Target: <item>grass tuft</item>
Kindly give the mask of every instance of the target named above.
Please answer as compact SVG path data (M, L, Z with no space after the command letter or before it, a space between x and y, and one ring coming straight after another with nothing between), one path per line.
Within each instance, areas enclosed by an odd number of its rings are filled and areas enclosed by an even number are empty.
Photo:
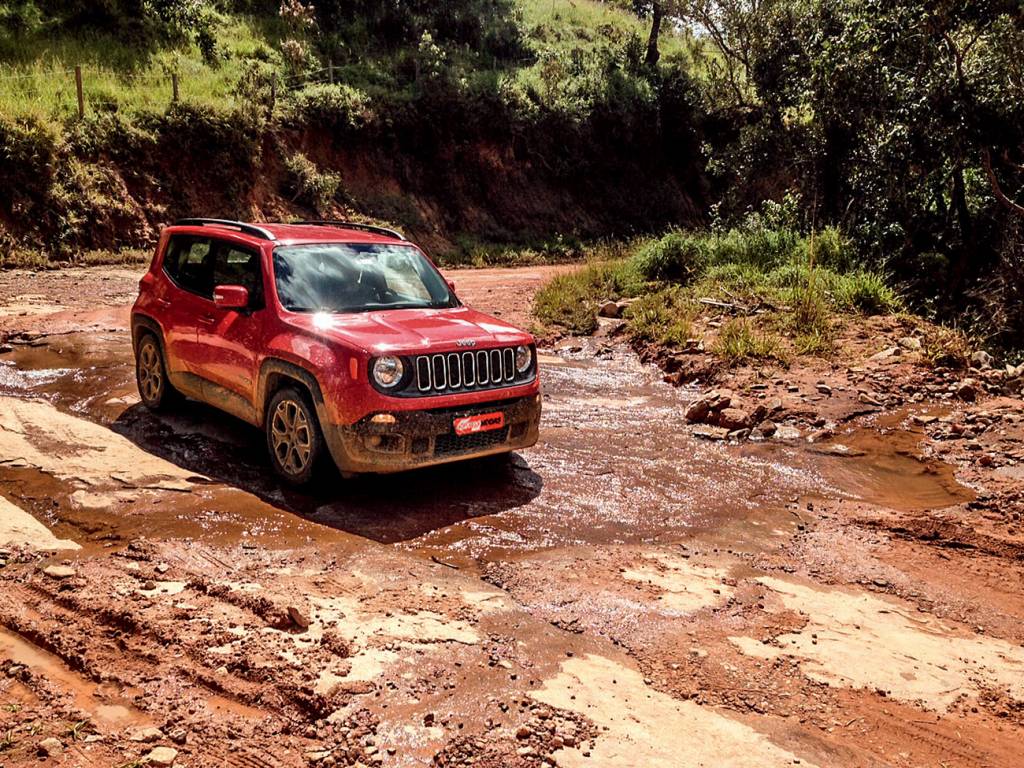
M714 353L731 365L736 365L752 359L761 360L771 359L784 363L789 362L781 339L776 335L763 329L757 329L751 321L745 318L736 318L728 321L721 327L713 348Z

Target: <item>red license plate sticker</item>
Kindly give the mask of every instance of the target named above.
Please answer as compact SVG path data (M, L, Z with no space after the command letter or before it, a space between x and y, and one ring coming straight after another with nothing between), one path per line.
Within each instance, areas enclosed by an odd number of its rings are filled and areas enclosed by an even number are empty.
M496 430L501 428L506 424L503 412L486 413L454 419L453 425L456 435L462 436L482 432Z

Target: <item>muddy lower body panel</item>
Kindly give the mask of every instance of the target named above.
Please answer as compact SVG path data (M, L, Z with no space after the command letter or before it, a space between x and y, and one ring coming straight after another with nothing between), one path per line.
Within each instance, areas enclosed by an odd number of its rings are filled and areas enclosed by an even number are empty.
M532 446L538 439L541 405L539 394L520 398L442 409L374 414L352 425L327 425L324 434L334 460L342 471L358 473L387 473L507 452Z

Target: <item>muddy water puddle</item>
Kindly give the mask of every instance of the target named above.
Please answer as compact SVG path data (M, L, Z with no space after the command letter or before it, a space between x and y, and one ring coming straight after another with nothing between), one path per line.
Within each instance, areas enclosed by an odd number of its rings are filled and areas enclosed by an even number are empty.
M732 535L755 542L779 525L785 503L806 495L841 495L908 509L943 507L965 497L948 466L918 459L918 436L904 430L861 431L842 436L825 446L766 444L737 447L705 442L691 437L682 416L691 393L664 385L657 370L643 365L625 348L599 351L587 340L580 351L543 354L544 418L539 446L505 461L479 460L407 473L399 477L365 477L346 482L331 474L310 492L299 493L282 487L270 473L260 432L205 406L193 405L177 414L155 416L137 404L134 392L130 340L126 332L72 333L47 339L45 346L21 346L0 363L0 396L45 399L63 413L108 426L121 442L144 458L156 457L181 471L182 489L123 480L120 466L108 467L112 490L142 492L140 498L87 505L71 500L76 491L94 492L95 477L84 486L59 476L45 492L60 502L53 514L87 531L90 517L102 518L104 529L144 530L150 516L152 534L189 537L270 537L280 543L305 543L325 529L443 556L453 562L480 562L552 547L598 544L667 542L727 528ZM0 467L0 491L5 491L5 470Z
M62 660L16 634L0 627L0 658L9 660L26 667L34 674L57 686L71 696L74 706L86 713L93 724L105 729L121 729L129 726L144 727L153 725L147 715L135 707L124 692L112 687L99 685L68 668Z

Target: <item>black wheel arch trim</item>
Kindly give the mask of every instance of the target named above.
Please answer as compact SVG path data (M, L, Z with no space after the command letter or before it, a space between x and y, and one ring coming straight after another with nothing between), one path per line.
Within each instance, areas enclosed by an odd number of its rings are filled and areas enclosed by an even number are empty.
M324 399L322 390L316 377L306 369L294 363L278 358L266 358L261 365L258 382L256 411L265 422L266 408L277 389L271 390L270 383L274 376L290 379L304 387L310 394L313 399L313 404L322 427L324 414Z

